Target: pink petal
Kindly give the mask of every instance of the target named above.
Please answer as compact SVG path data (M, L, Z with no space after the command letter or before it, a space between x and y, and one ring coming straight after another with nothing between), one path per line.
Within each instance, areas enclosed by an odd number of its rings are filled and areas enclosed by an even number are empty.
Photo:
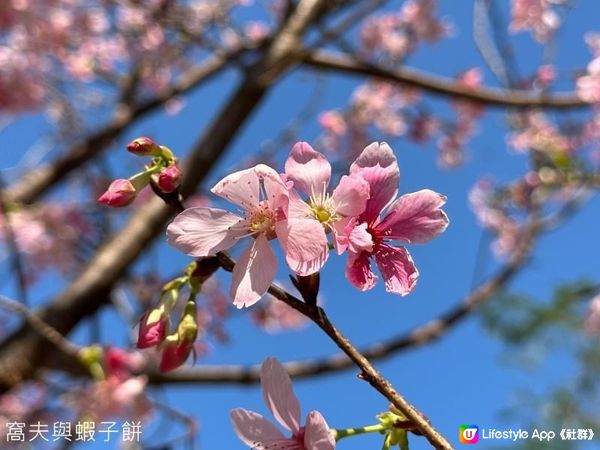
M411 243L424 243L434 238L444 231L448 224L448 219L445 213L440 209L446 202L446 197L433 191L426 189L417 192L406 194L397 199L388 211L387 215L376 228L388 239L396 239Z
M386 143L381 143L374 142L365 148L355 161L350 168L350 174L359 175L369 183L370 191L369 189L370 196L365 210L361 217L367 222L371 222L375 221L381 212L393 199L397 192L400 174L396 159L392 150Z
M215 185L211 190L211 192L236 204L247 210L257 205L262 200L268 200L271 202L278 203L282 197L287 197L287 190L278 173L270 167L263 164L260 164L252 168L236 172L224 178ZM262 179L268 198L263 198L260 186Z
M320 193L325 191L329 183L331 175L331 166L325 157L320 153L316 151L306 142L298 142L293 147L285 164L285 172L289 179L294 180L294 187L306 195L311 195Z
M280 424L294 434L298 433L300 429L300 405L293 391L291 380L284 368L275 358L267 358L263 363L261 369L261 382L264 401L274 417Z
M348 237L348 242L349 250L354 253L358 253L364 251L371 253L373 249L374 242L371 234L367 230L367 224L363 222L359 225L354 227Z
M277 222L275 225L275 231L280 241L285 253L286 261L291 269L296 273L303 276L309 275L320 270L328 258L328 248L326 235L322 225L317 221L313 219L300 219L290 218L290 219Z
M333 450L336 446L336 442L323 416L318 411L311 411L308 415L306 421L304 440L304 445L305 449L318 450Z
M386 290L403 296L411 292L415 287L419 274L417 269L414 264L410 255L406 249L402 247L393 247L386 245L379 245L375 253L376 262L385 282Z
M363 178L356 176L343 176L338 185L333 192L332 196L332 200L336 208L336 212L345 216L358 216L364 211L369 197L369 184Z
M252 244L243 254L235 266L232 275L231 296L234 300L234 305L238 308L250 306L258 301L267 291L276 274L277 265L275 256L267 239L264 234L259 234Z
M264 446L285 438L281 432L274 425L259 414L242 408L238 408L231 411L230 415L236 435L247 445L256 449L262 449Z
M349 255L346 267L346 277L354 286L363 291L371 289L374 285L378 277L372 271L369 258L371 253L364 251L358 254L349 252Z
M244 225L244 220L237 216L221 209L196 207L187 209L177 216L167 228L168 243L190 256L201 257L215 254L232 246L237 242L237 238L247 233L247 229Z

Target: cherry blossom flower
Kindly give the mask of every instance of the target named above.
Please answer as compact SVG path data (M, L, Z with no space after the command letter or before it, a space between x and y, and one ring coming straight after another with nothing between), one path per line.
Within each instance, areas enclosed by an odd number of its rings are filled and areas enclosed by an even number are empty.
M334 232L334 243L339 253L343 252L341 245L346 238L339 235L349 220L363 212L369 195L369 184L359 176L343 176L338 185L330 195L327 191L331 176L331 166L324 155L316 151L306 142L298 142L293 147L285 164L285 173L288 180L293 181L294 188L310 197L307 203L292 195L290 197L290 217L306 218L310 217L323 225L318 237L320 241L326 240L325 232Z
M239 308L252 305L264 295L276 275L276 257L268 241L277 238L285 251L287 263L293 271L301 275L308 275L320 270L327 257L327 242L319 222L313 219L288 217L289 194L288 189L277 172L267 166L260 164L252 168L234 173L226 177L214 186L211 191L244 209L244 217L217 208L190 208L177 216L167 229L169 243L183 252L195 257L209 256L232 247L241 237L253 237L252 243L242 255L234 268L230 293L235 305Z
M418 272L408 251L403 247L389 245L391 240L397 240L409 243L423 243L432 239L444 231L448 224L448 218L441 208L446 200L444 196L428 189L403 195L395 200L400 173L395 156L391 148L385 143L375 142L366 147L350 168L350 173L364 178L370 184L370 196L365 210L354 224L347 228L349 257L346 268L346 276L354 286L364 291L373 287L377 278L371 268L370 258L374 258L384 279L386 290L401 295L406 295L414 289L418 276ZM385 216L380 218L385 210Z
M317 411L312 411L307 415L305 427L300 425L300 405L293 391L291 381L282 365L274 358L268 358L263 363L261 369L261 382L265 404L280 425L293 434L287 439L280 430L258 413L241 408L231 410L231 417L236 435L247 445L256 450L275 450L279 449L294 450L333 450L336 446L335 440L323 416Z
M261 304L261 308L254 308L251 312L251 317L254 322L268 333L276 333L286 331L299 329L307 325L308 320L305 316L281 301L271 299Z

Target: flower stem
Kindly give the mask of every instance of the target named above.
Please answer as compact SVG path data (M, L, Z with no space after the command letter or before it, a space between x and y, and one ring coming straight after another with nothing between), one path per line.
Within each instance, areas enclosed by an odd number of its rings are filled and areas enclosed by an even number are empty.
M346 437L354 436L363 434L379 432L387 430L389 427L385 425L381 424L376 424L367 426L355 428L339 429L335 429L333 430L336 441L338 441Z

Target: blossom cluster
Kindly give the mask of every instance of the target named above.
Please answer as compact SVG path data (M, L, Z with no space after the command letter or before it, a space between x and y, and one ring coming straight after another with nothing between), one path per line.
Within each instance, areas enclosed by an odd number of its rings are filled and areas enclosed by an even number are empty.
M245 0L207 1L179 1L149 0L142 2L126 2L114 0L5 0L0 6L0 96L3 100L0 109L14 112L35 109L54 100L65 78L81 83L88 83L107 80L106 74L115 75L127 70L133 65L137 65L141 87L148 91L161 91L178 75L181 68L189 66L190 53L183 50L191 46L188 35L200 36L212 34L211 40L221 40L218 30L227 29L231 19L231 12L236 6L245 4Z
M434 42L441 39L449 34L451 28L448 23L436 17L437 0L407 0L398 12L388 13L368 18L363 24L360 35L362 48L371 55L384 57L393 62L401 61L408 55L414 51L420 42Z
M230 294L238 308L254 304L266 293L277 273L277 260L269 241L277 239L281 244L287 265L298 276L307 276L318 272L328 259L330 246L340 254L347 252L346 276L352 285L362 290L373 288L377 278L370 264L374 259L385 281L386 290L404 296L414 289L418 278L418 271L405 247L396 245L394 241L421 243L432 239L445 230L449 220L441 208L446 197L427 189L397 197L399 170L395 155L387 144L375 142L367 146L350 166L349 174L342 176L337 186L330 192L331 165L323 155L303 141L293 146L285 165L285 172L281 174L263 164L228 175L211 189L213 193L235 204L244 211L241 216L222 209L201 207L188 209L176 217L167 229L168 242L188 255L200 258L214 255L233 246L241 239L246 237L252 240L234 267Z
M90 236L93 231L92 224L80 206L76 204L64 204L56 202L48 202L42 205L27 207L13 206L9 207L5 215L0 216L0 240L2 244L12 241L13 245L24 264L25 281L29 283L38 279L40 273L47 269L57 269L63 274L67 274L75 269L78 264L77 253L78 248L82 243L82 236ZM9 254L13 249L3 245L3 255Z

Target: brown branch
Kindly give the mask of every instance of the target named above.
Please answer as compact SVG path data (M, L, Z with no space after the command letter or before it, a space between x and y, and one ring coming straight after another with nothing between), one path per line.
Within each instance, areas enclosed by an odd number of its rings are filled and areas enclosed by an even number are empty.
M299 57L305 65L322 70L329 70L356 75L368 76L419 88L444 97L463 99L484 104L490 106L506 108L535 108L558 109L590 108L590 104L583 101L574 93L563 93L539 95L525 90L513 90L481 87L475 90L457 84L454 80L430 74L416 69L405 67L393 69L388 69L366 62L359 61L352 56L341 53L321 50L312 52L306 52Z

